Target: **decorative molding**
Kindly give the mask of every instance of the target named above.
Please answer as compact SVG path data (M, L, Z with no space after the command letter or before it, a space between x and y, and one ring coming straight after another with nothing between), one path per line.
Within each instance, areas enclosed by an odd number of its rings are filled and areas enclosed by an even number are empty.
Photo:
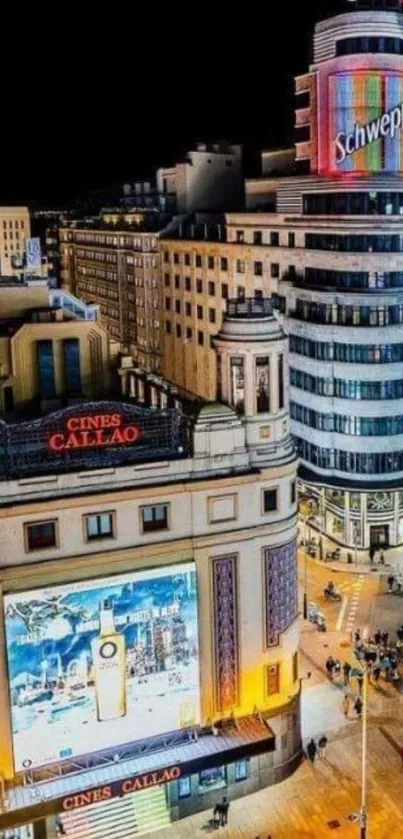
M296 618L298 609L297 580L297 559L296 540L285 545L264 549L266 625L266 644L268 648L278 645L280 636Z
M214 625L215 655L215 699L217 711L227 711L239 704L239 672L238 639L237 578L237 555L232 555L212 559L213 585Z

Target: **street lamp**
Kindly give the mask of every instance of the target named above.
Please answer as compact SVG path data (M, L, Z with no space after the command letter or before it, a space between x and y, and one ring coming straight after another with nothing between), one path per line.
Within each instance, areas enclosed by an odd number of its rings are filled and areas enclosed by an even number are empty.
M299 510L302 517L304 526L303 531L304 553L304 583L303 606L303 616L306 621L308 615L308 607L307 584L307 521L308 517L312 512L312 500L308 497L301 497L299 504Z
M367 713L368 691L368 667L366 663L362 668L363 675L362 698L362 751L361 774L361 806L359 812L352 815L352 820L357 821L360 827L360 839L367 839L367 748Z

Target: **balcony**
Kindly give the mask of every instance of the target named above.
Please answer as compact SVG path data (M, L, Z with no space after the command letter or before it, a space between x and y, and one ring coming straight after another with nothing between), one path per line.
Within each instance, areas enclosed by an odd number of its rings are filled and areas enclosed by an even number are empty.
M267 298L239 298L235 299L231 299L227 301L227 309L226 313L228 317L235 318L255 319L273 316L273 306L271 300Z

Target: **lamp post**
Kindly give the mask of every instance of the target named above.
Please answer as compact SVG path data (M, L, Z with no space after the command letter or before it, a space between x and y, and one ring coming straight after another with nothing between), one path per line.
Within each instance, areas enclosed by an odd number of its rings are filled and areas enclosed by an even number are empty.
M303 616L306 621L308 615L308 598L307 589L308 585L307 576L307 519L311 512L311 499L308 497L301 497L299 504L299 510L302 517L303 523L304 560L304 582L303 605Z
M367 712L368 690L368 669L366 665L363 669L364 680L363 681L363 695L362 699L363 703L362 714L362 756L361 779L361 806L359 815L360 831L360 839L366 839L367 835L367 812L366 808L367 786Z

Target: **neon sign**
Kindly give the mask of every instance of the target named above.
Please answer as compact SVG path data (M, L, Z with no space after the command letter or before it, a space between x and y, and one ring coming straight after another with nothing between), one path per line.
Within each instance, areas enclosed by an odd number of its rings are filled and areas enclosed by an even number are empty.
M356 122L353 133L339 132L335 140L336 154L336 163L341 164L351 155L378 140L385 137L389 137L393 140L403 124L403 102L365 125Z
M80 449L97 448L111 446L130 445L137 442L140 436L140 431L137 426L123 423L123 416L119 413L83 416L74 416L67 419L64 432L52 433L48 439L48 447L51 452L56 453L74 449Z

